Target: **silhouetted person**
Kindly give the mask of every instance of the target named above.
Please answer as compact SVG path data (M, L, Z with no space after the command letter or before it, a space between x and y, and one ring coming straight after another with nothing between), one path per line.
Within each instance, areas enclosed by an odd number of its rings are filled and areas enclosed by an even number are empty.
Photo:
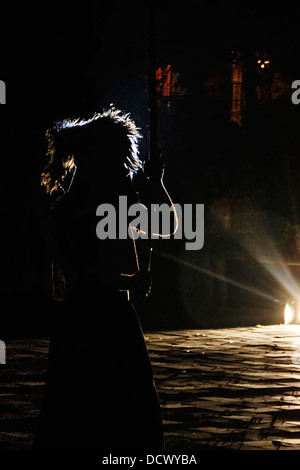
M102 203L109 203L117 207L119 195L127 195L129 204L137 202L138 196L133 186L134 176L142 172L142 164L138 156L139 132L130 117L113 110L96 115L89 120L63 121L47 132L49 161L42 175L42 182L53 201L50 216L50 239L52 255L53 313L49 320L52 325L45 396L42 407L36 439L36 449L163 449L162 423L159 403L153 379L152 370L141 327L135 310L128 297L128 286L123 282L134 280L135 276L125 277L120 275L137 271L135 253L132 240L105 239L100 241L96 235L96 207Z

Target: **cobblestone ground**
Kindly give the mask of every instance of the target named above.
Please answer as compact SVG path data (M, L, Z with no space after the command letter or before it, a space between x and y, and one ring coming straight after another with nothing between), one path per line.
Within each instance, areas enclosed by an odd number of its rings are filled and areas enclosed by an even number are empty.
M173 331L144 334L152 361L155 378L162 406L166 440L166 451L184 450L188 451L226 449L251 450L300 450L300 325L278 325L242 328ZM15 339L7 341L7 364L0 366L1 382L1 411L0 450L31 449L33 438L43 392L48 348L48 339L27 339Z

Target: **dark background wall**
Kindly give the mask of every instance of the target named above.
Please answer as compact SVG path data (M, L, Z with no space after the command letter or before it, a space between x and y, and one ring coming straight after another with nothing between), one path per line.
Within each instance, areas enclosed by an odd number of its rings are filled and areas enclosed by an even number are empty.
M85 116L113 105L130 113L144 135L140 153L143 158L149 157L149 54L153 45L157 67L170 65L179 82L169 97L158 90L158 146L162 151L167 164L165 182L176 203L205 203L205 246L198 252L187 252L180 241L163 241L156 249L153 260L153 294L150 300L139 302L142 322L146 329L220 326L280 321L286 291L275 277L246 249L243 240L252 233L257 234L260 219L268 229L268 234L285 260L298 262L297 242L299 195L299 130L300 109L291 102L291 83L300 78L298 12L281 4L263 5L246 2L129 2L116 0L109 2L96 2L90 6L75 3L71 5L39 4L6 7L3 15L5 27L1 32L1 51L0 79L6 82L8 103L0 108L1 194L1 291L3 302L1 321L6 334L43 332L51 311L48 301L49 271L43 219L47 207L40 189L39 175L44 162L44 132L57 118ZM244 102L242 127L230 121L232 94L231 75L233 56L237 51L241 54L244 70ZM257 87L266 91L277 73L280 79L282 93L259 101ZM257 58L263 54L270 59L268 75L257 69ZM155 34L148 35L150 6L155 18Z

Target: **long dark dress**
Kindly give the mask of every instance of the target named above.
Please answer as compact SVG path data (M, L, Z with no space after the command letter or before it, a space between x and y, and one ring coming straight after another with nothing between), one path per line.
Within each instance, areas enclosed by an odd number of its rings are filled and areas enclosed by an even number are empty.
M67 281L63 301L53 301L52 333L50 344L46 390L36 440L36 449L119 449L158 450L163 448L162 422L159 402L153 379L151 364L136 311L124 292L119 292L119 276L128 260L128 254L133 255L132 240L99 240L96 236L96 220L95 211L97 204L88 203L88 187L79 184L55 204L52 216L52 237L57 260Z

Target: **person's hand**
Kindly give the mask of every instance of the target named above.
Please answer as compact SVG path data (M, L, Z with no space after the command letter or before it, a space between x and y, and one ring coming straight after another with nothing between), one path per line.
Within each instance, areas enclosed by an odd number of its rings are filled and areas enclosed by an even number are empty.
M143 271L137 271L133 274L130 275L124 274L121 275L121 290L129 290L133 294L139 296L144 296L149 297L151 290L152 284L151 273L148 271L141 270Z

